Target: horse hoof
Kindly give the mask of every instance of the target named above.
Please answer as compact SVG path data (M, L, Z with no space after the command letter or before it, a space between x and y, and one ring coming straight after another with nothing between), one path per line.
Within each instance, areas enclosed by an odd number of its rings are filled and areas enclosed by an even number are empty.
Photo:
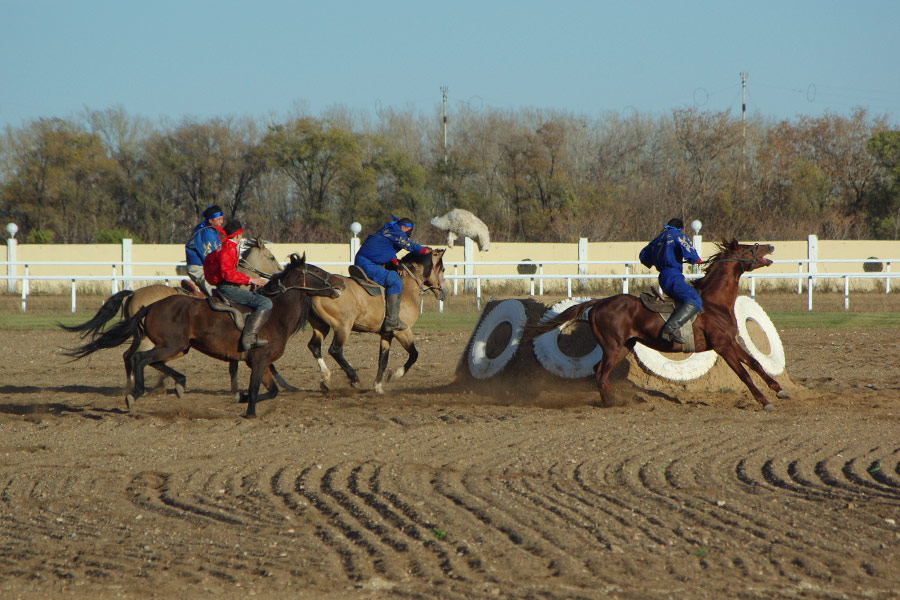
M780 399L786 399L790 398L789 394L784 390L779 390L781 391L777 392L776 397Z
M253 413L246 412L243 416L243 418L248 419L255 419L257 416L255 412Z
M330 390L329 386L324 382L320 382L320 390L324 393L328 393Z
M174 388L176 396L179 398L182 398L184 393L185 389L183 385L179 383L176 383Z
M130 412L132 410L134 401L135 399L132 394L128 394L125 398L127 410Z
M764 407L765 412L766 411L773 412L775 411L775 406L771 404L769 404Z
M383 395L384 393L383 383L376 383L374 387L375 393L379 395Z
M242 401L242 395L240 392L236 392L233 396L232 399L232 403L241 403Z

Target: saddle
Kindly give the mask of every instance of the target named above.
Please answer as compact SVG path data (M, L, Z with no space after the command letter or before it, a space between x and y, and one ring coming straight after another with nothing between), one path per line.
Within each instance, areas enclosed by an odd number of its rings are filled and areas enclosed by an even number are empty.
M254 310L244 305L232 303L228 300L216 289L213 293L207 300L210 307L213 311L229 312L235 325L239 331L243 331L245 320L245 316Z
M644 307L648 310L659 314L664 324L674 311L675 305L673 300L662 298L654 288L654 293L646 292L642 292L640 296L641 301ZM692 325L699 313L692 316L678 331L681 336L685 341L682 350L683 353L693 353L695 350L695 343Z
M382 296L385 291L383 287L369 278L361 268L356 265L350 265L348 269L350 278L357 282L370 296Z

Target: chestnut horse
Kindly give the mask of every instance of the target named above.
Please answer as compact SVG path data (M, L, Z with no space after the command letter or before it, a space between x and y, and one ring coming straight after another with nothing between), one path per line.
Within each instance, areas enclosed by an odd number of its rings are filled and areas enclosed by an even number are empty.
M82 338L89 336L96 337L111 319L117 315L121 309L122 317L126 319L131 317L144 307L164 298L177 294L190 295L186 289L159 284L155 284L132 290L123 290L109 297L91 319L79 325L69 326L57 323L59 327L71 332L79 332ZM262 240L257 238L248 240L245 248L242 252L237 270L246 275L257 274L267 278L282 270L281 265ZM237 373L239 361L229 361L229 372L232 392L236 401L239 397ZM286 389L296 391L296 389L285 381L272 364L271 369L279 384ZM147 350L153 346L146 338L139 350ZM133 386L130 376L125 386L129 392ZM202 293L198 290L195 295L202 297Z
M278 388L269 368L283 353L288 339L304 325L307 318L310 295L326 295L336 299L341 293L340 285L329 282L330 274L294 254L285 270L275 275L258 292L273 298L273 309L260 334L268 343L244 353L239 350L240 331L236 328L229 313L212 310L206 300L180 295L165 298L143 308L131 318L121 322L84 345L64 353L78 360L102 349L116 347L132 337L132 344L123 356L127 374L134 372L134 389L126 397L126 405L130 411L134 401L144 393L144 367L151 365L175 379L177 395L183 389L187 378L164 363L185 355L192 348L217 359L229 361L244 360L251 370L246 417L256 417L255 405L259 400L276 397ZM150 350L138 351L144 336L154 344ZM260 383L266 384L268 394L263 397L258 396Z
M774 245L746 245L734 239L716 245L719 252L710 258L704 270L704 277L692 283L702 298L703 310L692 324L696 352L713 350L720 355L746 386L757 401L767 410L775 409L755 385L743 365L749 365L780 398L788 398L787 393L737 341L737 323L734 310L740 276L745 272L771 265L772 261L764 257L774 252ZM596 369L596 378L603 406L609 406L610 399L609 373L639 343L662 352L680 352L683 345L673 341L666 341L659 337L664 322L660 315L645 308L641 300L634 295L620 294L610 297L592 300L573 306L551 320L526 327L525 339L531 339L577 320L589 310L587 318L594 336L603 351L602 358Z
M371 295L358 283L350 277L341 277L347 286L340 298L333 299L322 296L311 298L311 310L309 322L314 334L307 345L317 362L322 377L320 385L324 391L328 391L331 374L322 357L321 346L330 329L335 329L329 353L343 369L354 388L359 386L359 378L356 371L343 355L343 347L351 331L381 334L378 368L375 380L375 392L383 394L382 380L387 366L392 338L396 338L408 354L408 361L387 378L401 377L411 368L418 358L412 328L419 315L418 297L431 290L439 300L445 299L442 256L446 250L433 250L423 255L411 253L401 258L399 271L402 281L401 301L399 317L410 327L404 330L391 333L380 333L385 314L385 304L383 295Z

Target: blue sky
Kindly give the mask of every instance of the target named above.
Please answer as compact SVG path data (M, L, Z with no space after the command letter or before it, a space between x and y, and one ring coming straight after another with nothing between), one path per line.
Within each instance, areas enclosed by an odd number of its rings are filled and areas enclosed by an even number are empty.
M414 1L138 0L0 0L0 126L19 126L36 117L73 117L84 109L124 108L131 115L168 119L286 115L299 104L315 115L334 104L373 114L380 107L413 108L429 113L440 106L442 85L448 86L450 112L464 102L473 108L551 108L596 117L608 111L662 114L677 108L695 107L705 110L741 110L740 72L747 72L747 114L786 119L832 113L847 114L858 105L900 124L900 2L895 0L667 1Z

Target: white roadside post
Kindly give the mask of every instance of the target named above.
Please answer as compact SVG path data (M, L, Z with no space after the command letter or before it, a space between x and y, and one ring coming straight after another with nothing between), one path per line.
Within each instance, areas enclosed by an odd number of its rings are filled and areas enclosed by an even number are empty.
M17 242L14 238L18 231L18 227L15 223L9 222L6 227L9 237L7 241L7 270L8 279L7 280L7 288L9 293L15 293L16 287L14 277L17 271L17 267L12 263L16 262L16 254Z
M701 253L702 237L699 233L702 227L702 223L699 219L695 219L689 224L694 233L692 244L698 254L702 257ZM699 266L695 265L692 269L693 273L697 273L701 270Z
M358 236L361 231L361 224L355 221L350 224L350 230L353 236L350 240L350 251L349 262L352 266L355 260L355 257L359 249L360 245L359 237Z

